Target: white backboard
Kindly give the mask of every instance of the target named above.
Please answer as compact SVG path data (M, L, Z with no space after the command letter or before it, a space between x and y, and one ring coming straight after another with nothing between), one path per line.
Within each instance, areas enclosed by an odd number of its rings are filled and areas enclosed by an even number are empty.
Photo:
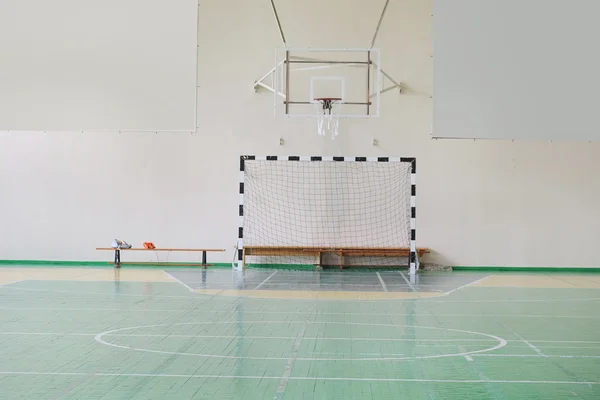
M339 118L365 118L380 117L379 102L382 83L380 53L378 48L337 49L333 48L285 48L276 50L276 64L274 78L275 83L274 102L276 115L290 117L317 117L315 106L315 98L342 98Z

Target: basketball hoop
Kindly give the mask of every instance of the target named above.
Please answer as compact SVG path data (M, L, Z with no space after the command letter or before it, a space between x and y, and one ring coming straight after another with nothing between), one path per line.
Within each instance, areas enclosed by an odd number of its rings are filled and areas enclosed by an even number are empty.
M324 136L329 135L333 138L339 134L339 119L338 115L341 109L342 100L341 98L325 97L320 98L314 98L313 101L316 105L317 113L317 131L320 136Z

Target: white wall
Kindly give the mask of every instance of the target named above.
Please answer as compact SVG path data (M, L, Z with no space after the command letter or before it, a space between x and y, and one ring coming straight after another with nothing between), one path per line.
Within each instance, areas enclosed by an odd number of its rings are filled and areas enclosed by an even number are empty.
M597 48L597 39L600 35L597 16L600 12L600 2L592 0L433 0L434 28L434 89L433 136L443 138L519 139L534 140L557 139L600 141L600 121L597 116L597 94L600 89L600 53Z
M0 5L0 129L53 131L60 130L130 131L134 130L157 131L194 131L195 123L196 93L197 14L198 10L197 0L104 0L100 2L89 0L1 0Z
M600 233L598 225L600 184L595 174L599 169L600 144L592 143L431 140L432 47L431 2L422 0L392 0L377 43L382 50L384 68L408 86L405 94L387 93L382 99L382 119L343 122L344 132L334 141L317 137L313 120L273 120L271 95L252 91L252 83L273 65L273 48L280 44L268 2L250 5L245 1L200 0L199 127L195 134L0 133L0 259L102 260L111 256L93 251L97 245L108 245L115 235L137 244L151 239L159 246L204 246L228 248L226 255L211 257L215 261L230 261L237 233L238 163L239 154L391 155L416 156L418 160L418 244L435 250L429 260L457 265L599 266L594 244ZM329 37L322 46L363 46L369 44L383 1L371 12L360 0L336 17L345 24ZM308 1L305 7L292 0L277 1L290 45L319 45L319 32L308 20L327 21L335 16L312 16L317 0ZM377 148L370 144L374 137L380 142ZM279 137L285 138L285 146L279 146ZM292 12L298 20L291 23Z

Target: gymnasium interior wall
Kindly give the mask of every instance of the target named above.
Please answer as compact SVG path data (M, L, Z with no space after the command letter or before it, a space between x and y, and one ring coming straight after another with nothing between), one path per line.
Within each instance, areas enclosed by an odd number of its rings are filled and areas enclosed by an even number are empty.
M406 156L417 157L417 244L433 249L426 261L450 265L563 266L599 266L595 242L600 235L600 180L595 177L600 169L600 143L554 141L432 140L432 8L430 0L392 0L375 44L381 49L383 69L406 86L402 94L392 91L382 95L382 118L369 120L343 120L337 140L318 137L314 120L274 119L271 93L253 91L253 82L274 66L274 48L281 44L269 2L199 0L197 131L192 133L104 132L0 132L0 260L110 260L111 254L93 250L98 246L108 246L115 236L136 245L152 240L158 247L196 247L225 248L228 252L209 256L212 262L230 262L237 236L238 172L240 154ZM332 2L276 0L289 45L302 46L368 47L384 1L336 0ZM153 255L134 255L139 260L152 259Z

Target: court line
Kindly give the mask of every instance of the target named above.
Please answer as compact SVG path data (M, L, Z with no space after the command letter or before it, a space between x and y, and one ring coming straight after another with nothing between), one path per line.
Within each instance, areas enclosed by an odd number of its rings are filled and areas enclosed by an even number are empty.
M496 339L464 339L459 338L453 339L424 339L402 338L383 338L339 337L326 337L318 336L316 337L304 337L304 340L322 340L345 341L381 341L404 342L425 342L429 343L442 342L459 342L463 343L480 342L497 342ZM104 336L125 337L151 337L176 338L202 338L225 339L261 339L270 340L274 339L281 340L293 340L297 338L296 336L262 336L228 335L191 335L163 334L120 334L112 333ZM56 332L0 332L0 335L20 335L24 336L28 335L67 336L96 336L96 333L78 333Z
M338 355L343 353L325 352L314 353L316 354L321 355ZM370 355L368 356L377 355L383 355L382 353L366 353L363 352L359 353L354 353L352 354L365 355ZM404 356L407 354L401 353L387 353L384 355L388 356Z
M523 342L537 353L541 356L545 356L544 355L539 348L538 348L529 342L523 339Z
M400 298L388 299L369 299L368 303L400 303L418 300L424 304L445 303L443 304L456 303L460 304L465 303L473 304L473 300L434 300L446 296L458 290L478 282L479 281L475 281L468 284L436 296L424 298L408 298L404 299ZM478 304L485 303L548 303L574 301L600 301L600 297L590 297L588 298L543 299L506 299L484 300L477 300ZM60 290L21 288L0 286L0 289L4 289L41 292L56 293L62 293L88 296L93 295L107 296L111 297L116 296L111 292L83 292ZM206 300L220 297L213 294L209 295L205 295L197 292L190 292L198 296L166 295L157 295L131 294L119 293L118 296L129 297L160 298L168 298L193 299ZM356 302L365 303L364 299L357 300L351 299L336 300L328 299L319 299L319 303L330 302ZM302 302L306 301L315 302L314 298L305 299L301 298L293 298L291 299L281 298L281 300L292 300L298 302ZM504 288L500 285L498 288Z
M231 356L227 355L196 353L188 353L147 349L120 345L108 342L103 339L104 336L108 336L116 332L138 329L145 329L149 328L182 325L223 324L228 324L237 323L234 321L210 321L206 322L190 322L166 324L162 324L144 325L115 329L99 333L95 336L95 340L99 343L109 346L121 349L160 354L192 356L211 358L236 359L277 360L288 359L284 357ZM403 327L408 327L458 333L477 335L494 339L499 343L495 346L484 349L474 350L467 353L452 353L410 357L346 358L332 358L298 357L297 360L310 361L391 361L441 358L463 356L466 354L472 354L483 353L497 350L507 345L507 340L494 335L478 332L457 329L410 325L403 325ZM327 321L246 321L244 323L269 324L288 324L292 323L315 324L361 325L376 326L397 327L399 324L379 324L357 323L350 323Z
M90 296L88 295L95 295L113 297L115 293L109 292L83 292L63 290L38 289L32 288L24 288L8 287L0 286L1 289L5 289L27 291L41 292L54 293L59 293ZM208 297L215 297L210 295L202 296L196 292L190 292L197 296L168 295L158 295L136 294L119 293L118 296L129 297L157 298L169 298L192 299L205 299ZM92 281L96 283L99 281ZM104 282L110 282L109 280Z
M306 331L309 322L310 314L306 319L304 324L299 332L293 345L291 353L287 363L273 399L278 400L282 399L285 393L286 388L297 358L301 343Z
M305 335L304 340L337 341L377 341L439 343L451 343L460 342L466 344L476 343L495 342L495 339L452 338L448 339L427 339L405 338L384 338L362 337L306 337ZM162 337L166 339L173 338L233 339L274 340L295 340L296 336L261 336L239 335L196 335L174 334L111 334L106 336L125 337ZM36 336L96 336L96 333L51 332L28 332L0 331L0 335L6 335L25 336L29 335ZM530 341L531 342L564 343L577 343L600 344L600 341ZM546 348L552 348L565 349L569 348L582 349L596 349L596 347L584 346L543 346ZM524 343L524 340L507 340L509 344ZM445 345L450 347L450 344Z
M191 292L193 292L194 288L193 290L191 287L184 283L180 280L169 273L167 271L163 270L162 270L166 275L180 284L186 288Z
M95 334L93 333L72 333L50 332L13 332L9 331L5 332L0 331L0 335L19 335L28 336L26 335L41 336L95 336Z
M467 361L472 362L473 360L473 358L469 355L467 354L464 356ZM462 346L458 346L459 350L464 353L467 353L466 349Z
M58 393L53 396L52 396L50 400L56 400L62 398L68 394L71 390L87 381L94 376L94 373L98 372L98 368L96 371L92 372L89 373L84 376L82 376L78 379L74 379L71 383L62 388Z
M591 350L600 349L600 346L572 346L566 345L556 346L548 345L544 345L545 350L546 349L586 349Z
M5 282L7 283L0 284L0 287L5 287L9 285L25 281L26 280L14 280L16 281Z
M277 340L297 340L298 336L219 336L195 335L156 334L111 334L105 336L126 337L161 337L166 339L171 338L206 338L229 339L254 339ZM474 342L494 342L497 340L489 339L422 339L388 338L353 338L303 337L303 340L317 340L321 341L330 340L353 341L389 341L412 342L460 342L466 344ZM600 355L549 355L541 353L539 354L503 354L481 353L472 356L481 357L529 357L562 358L590 358L595 359L600 358ZM36 335L59 336L95 336L98 334L92 333L71 333L49 332L0 332L0 335ZM402 356L405 354L385 353L356 353L362 355L398 356ZM507 343L524 342L519 340L513 341L507 339ZM467 361L474 361L470 355L466 355ZM468 352L460 345L459 350L464 353ZM333 353L323 352L317 354L344 354L342 353ZM591 347L580 347L589 349ZM567 347L556 347L559 348L569 348Z
M300 285L311 288L316 287L322 287L323 291L327 291L332 287L336 287L341 284L356 285L370 289L379 287L380 283L372 284L359 282L357 283L334 282L324 283L300 283L295 282L285 283L278 281L272 284L280 287L276 290L284 290L289 286L295 286ZM428 292L433 292L437 291L443 293L455 287L454 285L448 284L423 284L419 283L418 287ZM223 282L213 282L214 285L209 289L235 290L236 288L230 285L231 281ZM398 281L399 282L388 282L388 285L400 288L411 288L410 284ZM206 284L206 282L196 281L187 281L191 285ZM246 284L251 284L256 283L247 281Z
M465 288L483 281L484 280L490 277L492 275L487 275L487 276L469 283L463 285L449 291L444 294L446 296L447 296L457 291Z
M413 292L415 292L416 291L414 287L411 283L406 277L402 271L399 271L402 277Z
M117 311L121 312L125 311L140 312L177 312L186 311L186 309L156 309L134 308L93 308L85 307L81 308L65 307L0 307L0 310L23 310L40 311L44 310L53 311L81 311L85 312L94 311L108 311L113 312ZM419 318L428 317L434 318L439 317L461 317L470 318L474 317L481 318L485 317L536 318L565 318L600 319L600 315L544 315L522 314L434 314L432 315L420 315ZM367 312L363 313L343 312L319 312L319 315L363 316L414 316L414 313L373 313ZM271 311L267 310L261 311L252 311L244 310L245 314L297 314L304 315L310 311ZM231 313L230 309L224 310L202 310L202 313Z
M384 292L388 292L386 285L383 280L380 273L378 272L376 272L376 274L380 282Z
M511 332L521 340L530 348L539 355L543 357L543 353L535 346L530 343L522 336L513 329L508 326L500 321L498 318L493 319L505 329L510 332ZM563 370L563 372L566 372L567 374L572 376L573 374L570 373L570 371L567 371L559 366L559 368ZM577 376L574 377L577 378Z
M458 384L473 383L473 384L480 383L487 384L491 383L502 384L541 384L574 385L600 385L600 382L576 381L558 381L530 380L455 380L433 379L391 378L340 377L321 377L299 376L290 376L289 380L308 381L354 381L377 382L395 382L418 383L454 383ZM260 380L269 379L269 380L282 379L278 376L252 375L206 375L184 374L161 374L139 373L103 373L97 372L92 374L81 372L44 372L22 371L0 371L0 375L16 375L63 376L76 376L119 377L169 378L202 379L241 379Z
M529 339L529 342L538 343L582 343L599 344L600 342L600 341L582 341L562 340L533 340Z
M302 282L301 285L306 286L323 286L321 287L335 286L341 284L356 285L372 287L376 287L380 286L377 282L376 284L364 283L359 281L356 283L348 283L339 281L341 282L316 283ZM425 287L446 288L446 287L450 289L456 286L449 284L419 284L419 287ZM231 281L210 281L215 285L214 289L219 289L216 284L230 285L223 289L235 289L231 285ZM288 282L283 282L279 281L275 284L285 287L287 285L296 285L297 283L292 281ZM398 281L390 283L390 285L397 286L410 286L403 282ZM204 284L207 282L197 281L189 281L189 283L194 284ZM254 283L252 282L246 281L246 283ZM290 279L294 279L292 276Z
M257 286L253 289L251 290L257 290L261 287L275 275L278 271L279 270L276 270L265 279Z
M483 356L490 357L513 357L534 358L583 358L600 359L600 356L590 355L557 355L535 354L475 354L472 356L479 357Z

